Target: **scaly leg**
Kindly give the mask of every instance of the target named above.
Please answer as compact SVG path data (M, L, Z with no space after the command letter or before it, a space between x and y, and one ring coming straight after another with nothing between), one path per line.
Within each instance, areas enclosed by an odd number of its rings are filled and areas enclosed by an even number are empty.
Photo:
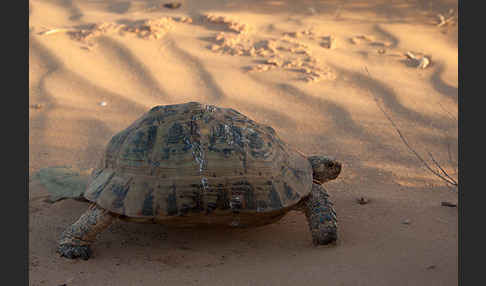
M118 216L94 204L90 204L87 211L81 215L81 217L73 224L65 229L65 230L62 234L57 251L61 256L73 259L79 257L87 260L91 255L90 244L96 240L96 236L108 227Z
M327 192L322 185L316 184L314 182L311 192L304 205L304 211L307 218L314 245L323 245L331 243L337 240L337 222L336 213L330 200Z

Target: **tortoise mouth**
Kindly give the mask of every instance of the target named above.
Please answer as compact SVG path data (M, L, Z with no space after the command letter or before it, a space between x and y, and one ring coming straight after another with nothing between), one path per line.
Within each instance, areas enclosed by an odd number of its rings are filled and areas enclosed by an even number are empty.
M338 177L340 173L342 168L342 164L336 161L335 163L334 161L334 167L336 170L335 176L334 178Z

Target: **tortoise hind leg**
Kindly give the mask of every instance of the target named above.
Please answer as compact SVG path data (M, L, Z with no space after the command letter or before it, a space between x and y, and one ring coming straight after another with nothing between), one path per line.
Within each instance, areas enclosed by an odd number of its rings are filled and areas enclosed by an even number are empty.
M81 217L74 223L65 229L61 236L57 251L61 256L73 259L78 257L87 260L91 255L90 244L96 240L96 236L108 227L118 216L104 209L99 207L95 204L90 204L87 211L81 215Z
M322 185L319 185L314 183L310 194L305 203L304 211L307 218L314 245L325 245L337 241L337 220L335 211L332 203L329 199L329 195Z

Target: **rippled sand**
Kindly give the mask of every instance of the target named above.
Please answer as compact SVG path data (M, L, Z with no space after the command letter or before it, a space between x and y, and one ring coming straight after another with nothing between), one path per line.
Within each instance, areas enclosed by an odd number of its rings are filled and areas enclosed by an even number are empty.
M441 206L442 201L457 202L457 191L429 172L403 142L383 111L392 119L410 145L434 168L429 152L451 177L457 178L458 52L457 1L296 1L236 0L182 1L179 9L168 9L159 1L30 0L29 35L29 170L32 174L43 168L64 165L84 169L93 167L109 139L153 106L194 101L234 108L256 120L273 126L280 137L306 154L326 153L342 161L343 171L340 177L326 186L336 206L340 227L339 244L331 247L313 247L304 215L290 212L280 223L255 229L197 230L166 229L162 226L118 222L104 233L93 247L94 258L87 261L70 261L60 258L55 252L57 238L65 227L76 219L87 208L84 202L66 200L53 204L45 202L46 191L33 181L30 186L30 251L30 285L237 285L457 285L457 209ZM429 59L429 65L423 70L406 53ZM355 202L361 195L371 200L365 206ZM440 13L447 22L441 24Z

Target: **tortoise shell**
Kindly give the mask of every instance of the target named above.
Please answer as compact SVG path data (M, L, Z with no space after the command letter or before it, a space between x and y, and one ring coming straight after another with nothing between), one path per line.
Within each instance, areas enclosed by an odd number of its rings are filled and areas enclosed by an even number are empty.
M100 164L92 173L90 182L84 194L85 198L112 212L131 218L144 218L165 219L169 217L201 216L210 214L222 216L237 213L254 216L255 213L280 213L295 206L301 199L309 194L312 186L312 168L307 158L292 149L278 137L273 128L256 122L235 110L193 102L189 103L154 107L126 129L115 135L108 144Z

